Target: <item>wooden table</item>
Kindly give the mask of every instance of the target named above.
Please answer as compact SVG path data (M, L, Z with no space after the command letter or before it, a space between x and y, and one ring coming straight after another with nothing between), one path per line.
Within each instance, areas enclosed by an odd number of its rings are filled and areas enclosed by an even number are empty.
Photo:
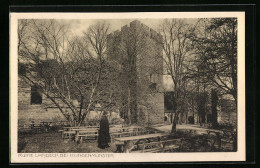
M96 128L73 128L69 130L73 131L97 131L100 129Z
M123 132L113 132L109 135L111 135L111 138L116 139L114 138L125 137L136 136L140 135L144 135L147 134L145 135L149 134L150 131L125 131Z
M133 150L130 148L130 144L132 141L134 145L134 146L138 145L138 144L141 140L145 140L145 139L149 140L153 138L158 138L159 142L160 141L162 137L168 136L170 134L160 133L156 133L154 134L150 134L134 136L126 137L115 138L116 142L117 141L125 143L122 145L118 145L117 148L116 152L122 152L127 153L131 150ZM123 151L121 148L123 145ZM134 141L135 141L137 142L133 142Z

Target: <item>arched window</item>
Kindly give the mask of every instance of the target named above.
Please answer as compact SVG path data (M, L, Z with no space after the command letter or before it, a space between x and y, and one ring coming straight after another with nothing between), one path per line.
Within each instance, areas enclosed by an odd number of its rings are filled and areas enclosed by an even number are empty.
M150 74L150 82L152 83L156 83L155 80L155 74Z
M156 78L155 74L150 74L150 85L149 86L150 90L155 91L157 87L156 81L155 76Z
M40 88L34 85L32 86L31 87L31 105L36 104L42 104L42 94Z

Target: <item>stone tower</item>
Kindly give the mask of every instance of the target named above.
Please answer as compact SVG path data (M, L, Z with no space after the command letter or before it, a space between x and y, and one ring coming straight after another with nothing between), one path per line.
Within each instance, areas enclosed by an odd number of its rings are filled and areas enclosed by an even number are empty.
M111 61L116 62L116 66L120 69L121 74L122 95L121 93L122 102L122 106L126 108L120 110L121 116L122 117L132 123L154 124L163 123L164 115L164 105L163 82L163 61L162 56L163 52L162 43L162 36L154 30L143 24L139 21L135 20L128 25L123 26L119 32L119 30L112 33L108 36L108 57Z

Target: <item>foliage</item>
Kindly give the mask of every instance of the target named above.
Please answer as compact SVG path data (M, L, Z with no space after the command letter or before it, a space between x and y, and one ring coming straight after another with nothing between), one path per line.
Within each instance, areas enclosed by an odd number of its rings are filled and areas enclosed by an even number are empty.
M121 118L112 118L110 122L110 125L118 125L123 124L124 120Z
M237 18L218 18L207 20L208 19L200 20L200 26L198 30L192 35L193 45L195 58L193 62L196 68L190 70L194 72L196 76L200 78L202 81L206 82L220 91L226 94L232 95L235 100L237 100Z

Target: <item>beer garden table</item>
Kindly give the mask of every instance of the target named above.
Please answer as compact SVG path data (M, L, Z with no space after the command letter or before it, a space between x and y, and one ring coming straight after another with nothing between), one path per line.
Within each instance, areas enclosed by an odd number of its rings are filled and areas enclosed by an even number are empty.
M160 141L162 137L168 136L170 134L162 133L153 133L155 134L150 134L134 136L126 137L115 138L116 142L117 141L125 143L123 144L123 151L124 153L128 152L129 148L131 142L136 141L134 144L134 145L138 145L141 140L145 140L145 139L149 140L153 138L158 138L159 142ZM116 152L121 151L121 147L122 145L118 145L117 148Z

